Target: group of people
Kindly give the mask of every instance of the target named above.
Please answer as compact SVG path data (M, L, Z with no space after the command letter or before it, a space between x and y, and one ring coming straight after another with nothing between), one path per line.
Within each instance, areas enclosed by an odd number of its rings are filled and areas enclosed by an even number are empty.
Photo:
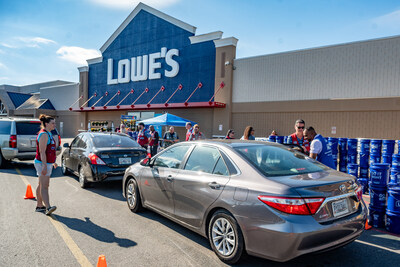
M321 134L317 134L316 130L312 127L305 127L305 121L301 119L297 119L295 123L295 132L288 137L287 143L296 145L301 149L303 153L308 155L312 158L336 170L335 166L331 151L328 147L325 139ZM256 140L254 135L255 131L252 126L247 126L244 131L243 136L239 139L244 140ZM233 129L229 129L224 139L235 139L234 135L235 133ZM270 135L277 135L275 129Z

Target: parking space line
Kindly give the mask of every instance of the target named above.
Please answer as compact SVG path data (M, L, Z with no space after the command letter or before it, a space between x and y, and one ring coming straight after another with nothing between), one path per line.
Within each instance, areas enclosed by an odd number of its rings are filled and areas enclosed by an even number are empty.
M61 224L54 215L49 215L51 216L47 216L50 221L53 225L65 243L80 265L86 267L91 267L93 266L86 257L81 250ZM21 172L18 168L15 168L17 173L18 173L23 182L28 186L29 182L26 178Z
M400 254L400 250L395 250L381 246L367 242L359 240L355 240L355 242L361 243L367 245L372 246L385 250L398 254Z

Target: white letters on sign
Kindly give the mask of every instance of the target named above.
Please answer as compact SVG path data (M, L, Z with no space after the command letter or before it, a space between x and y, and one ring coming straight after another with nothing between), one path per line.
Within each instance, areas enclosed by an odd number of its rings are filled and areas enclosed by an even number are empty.
M162 47L160 52L152 53L152 54L133 57L130 59L122 59L118 61L118 69L117 78L113 78L114 63L112 58L108 59L107 76L107 84L112 85L120 83L126 83L139 81L143 81L149 79L161 79L162 73L156 71L161 68L161 62L156 61L161 58L165 58L165 63L169 66L169 70L165 68L164 76L170 78L175 77L179 72L179 66L178 62L173 59L174 56L179 56L179 49L173 49L167 50L167 47Z

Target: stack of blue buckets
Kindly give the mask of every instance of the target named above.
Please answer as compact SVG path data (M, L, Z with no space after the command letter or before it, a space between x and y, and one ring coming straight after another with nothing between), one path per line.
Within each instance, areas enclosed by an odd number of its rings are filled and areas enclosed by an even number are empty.
M338 142L339 152L339 171L343 172L347 172L347 138L339 138Z

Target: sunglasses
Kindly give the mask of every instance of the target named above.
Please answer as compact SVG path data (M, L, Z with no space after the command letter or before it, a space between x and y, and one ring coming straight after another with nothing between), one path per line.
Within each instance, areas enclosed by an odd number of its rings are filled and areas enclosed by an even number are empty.
M304 129L306 127L303 126L299 127L301 126L297 126L298 129Z

